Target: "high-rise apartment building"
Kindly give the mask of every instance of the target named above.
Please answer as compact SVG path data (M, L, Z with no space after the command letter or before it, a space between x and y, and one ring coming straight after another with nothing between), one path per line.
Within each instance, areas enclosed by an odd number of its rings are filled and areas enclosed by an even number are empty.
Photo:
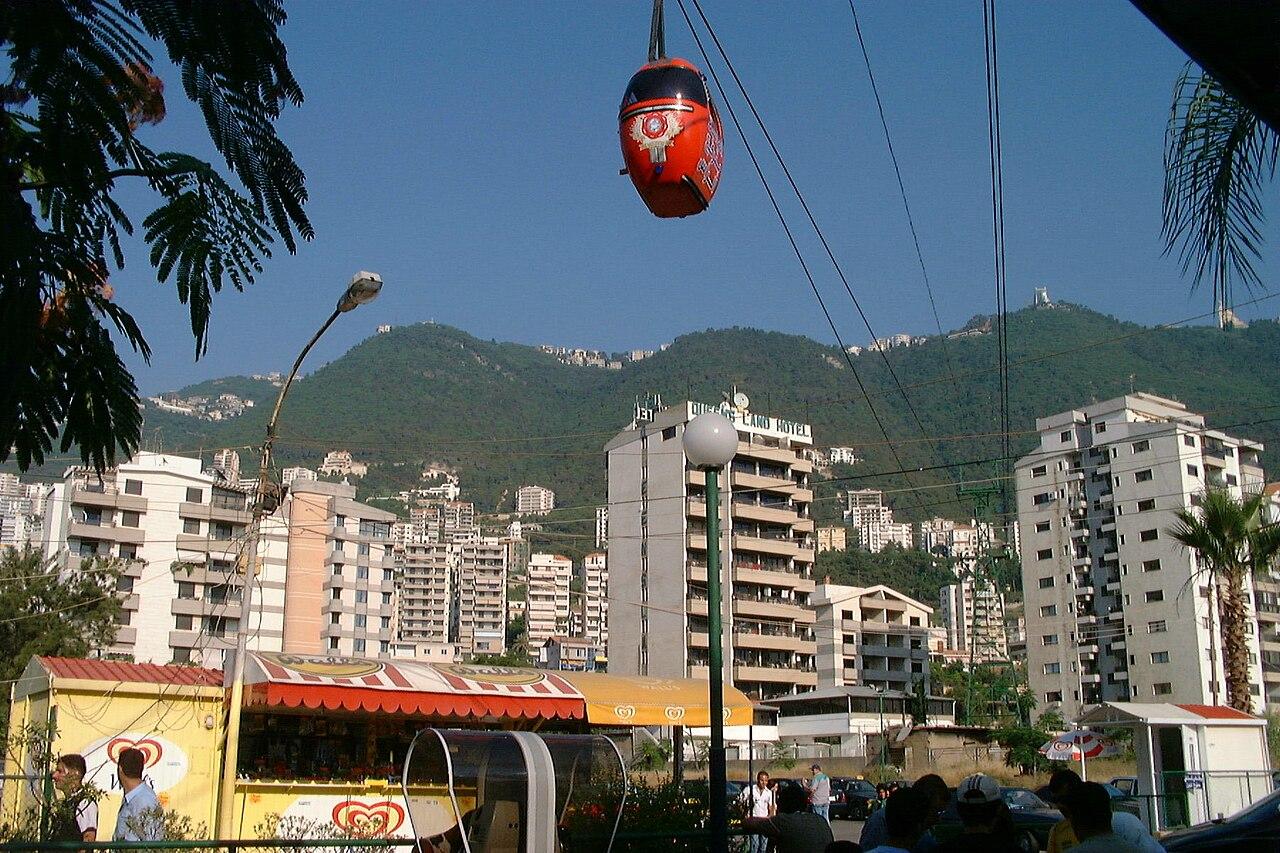
M230 486L222 477L201 470L200 459L144 452L102 475L73 467L52 487L46 515L45 550L62 556L70 570L84 557L107 556L126 560L120 588L124 604L114 645L98 652L125 654L140 662L189 662L219 667L237 640L243 576L249 557L250 489ZM391 514L354 501L351 486L295 481L282 507L264 521L257 554L258 566L250 624L250 648L301 653L381 654L393 636L395 574L389 541Z
M817 552L821 553L827 551L844 551L847 547L847 529L843 526L827 526L817 528L816 536Z
M281 484L286 487L290 486L295 480L306 481L314 481L318 479L316 471L303 467L289 467L282 469L281 475Z
M501 654L505 651L507 576L507 548L499 538L475 536L456 544L460 551L457 580L456 639L460 650L464 655Z
M543 553L533 553L529 559L527 569L525 616L529 648L538 649L552 636L569 634L571 587L573 569L572 561L566 556Z
M399 642L443 644L450 642L456 568L451 552L451 543L436 542L410 542L405 547L402 559L402 573L399 603Z
M403 571L399 605L399 639L402 643L420 645L453 644L460 655L501 654L506 650L505 640L508 549L504 540L482 536L473 528L470 534L456 533L446 540L437 539L407 545L402 559Z
M595 548L607 548L608 544L608 506L596 507L595 516Z
M1280 711L1280 572L1274 566L1270 575L1255 577L1253 599L1254 611L1256 615L1265 704L1268 711ZM1263 489L1268 498L1266 509L1268 523L1280 523L1280 483L1270 483Z
M904 549L911 549L914 540L912 525L907 523L894 522L892 510L884 501L882 492L874 489L857 489L846 492L846 506L844 518L857 534L860 548L877 554L890 544L895 544Z
M1004 597L994 585L984 578L966 578L942 588L939 595L939 610L947 638L947 648L972 654L973 661L983 663L1008 659L1008 643L1006 634Z
M10 548L20 550L30 547L38 549L43 545L43 519L45 511L48 488L44 483L22 483L18 476L10 473L0 473L0 549Z
M555 508L555 493L550 489L536 485L520 486L517 492L517 502L516 511L520 514L546 514Z
M593 551L584 557L582 567L582 594L571 600L571 615L570 636L583 637L592 641L596 649L602 652L607 648L609 611L607 554Z
M233 449L221 449L214 454L212 465L214 471L220 473L225 481L232 485L238 485L240 480L241 466L241 459L239 453Z
M811 600L817 616L814 626L817 648L818 684L820 688L836 686L868 686L915 695L922 681L929 693L929 624L932 608L886 586L859 587L831 584L818 584Z
M719 411L735 423L739 436L737 455L720 475L722 628L726 680L747 693L766 698L809 688L817 683L810 597L813 592L814 523L810 515L812 462L803 455L812 445L810 425L749 412L745 404L734 408L687 402L656 411L640 410L641 419L606 444L610 535L608 555L610 597L615 601L609 619L609 671L664 677L707 677L708 658L706 502L703 473L694 469L683 455L682 438L686 424L703 411Z
M1220 644L1210 638L1217 625L1210 588L1197 572L1196 558L1168 535L1177 511L1193 508L1206 488L1224 488L1236 493L1262 489L1261 444L1207 428L1204 418L1177 402L1141 392L1038 419L1039 448L1015 463L1030 683L1042 708L1058 708L1071 720L1081 705L1111 700L1181 703L1225 702ZM1263 682L1257 635L1248 636L1251 692L1261 701Z

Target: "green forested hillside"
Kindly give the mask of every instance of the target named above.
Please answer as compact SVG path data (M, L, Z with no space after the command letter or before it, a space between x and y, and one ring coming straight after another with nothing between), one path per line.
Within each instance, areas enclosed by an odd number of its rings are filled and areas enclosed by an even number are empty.
M467 494L483 512L512 508L515 487L533 482L556 489L562 507L600 503L604 494L603 443L630 420L634 398L657 391L671 404L687 397L714 402L733 384L750 395L757 412L808 420L818 446L853 444L865 450L866 463L841 472L887 488L947 483L953 479L991 477L999 467L994 463L882 476L867 475L904 468L926 468L994 457L1000 448L995 436L957 438L996 430L995 340L990 336L930 341L886 354L920 421L916 422L877 352L852 358L892 444L887 444L840 351L803 337L738 328L685 335L656 356L617 371L567 366L531 347L480 340L451 327L421 323L372 337L297 384L287 406L277 453L281 464L317 465L327 449L346 448L374 465L361 487L364 497L413 486L421 461L456 465ZM1078 307L1058 306L1009 316L1014 453L1028 449L1036 417L1137 389L1179 398L1220 426L1269 443L1265 463L1280 461L1280 325L1267 321L1229 332L1205 327L1150 330ZM260 406L238 419L214 423L164 413L147 406L147 437L159 434L168 450L206 450L260 442L268 407ZM907 517L965 513L945 488L901 494L894 502ZM834 501L820 503L825 516L835 511ZM834 495L837 483L818 493ZM258 382L269 398L275 389Z

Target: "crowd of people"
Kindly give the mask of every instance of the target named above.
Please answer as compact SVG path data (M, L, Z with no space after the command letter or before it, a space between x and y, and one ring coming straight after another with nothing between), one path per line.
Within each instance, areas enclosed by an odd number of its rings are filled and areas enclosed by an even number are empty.
M813 777L802 786L771 787L769 773L759 772L754 783L740 795L748 813L743 826L748 832L748 853L1016 853L1019 849L1013 818L997 779L979 772L965 778L953 792L939 775L927 774L909 786L885 790L881 805L864 824L859 842L834 840L828 819L830 781L816 763L811 769ZM1164 853L1163 848L1136 816L1111 809L1111 797L1101 784L1084 782L1073 770L1058 770L1039 794L1062 812L1063 819L1052 828L1048 841L1048 853ZM960 824L959 831L943 841L934 832L953 800Z
M153 788L144 781L145 754L136 748L128 748L121 751L116 761L116 777L122 792L122 800L111 841L164 841L163 811ZM56 841L93 843L99 838L97 792L86 785L87 765L82 754L64 754L57 759L52 776L55 786L62 796L54 813L51 840Z

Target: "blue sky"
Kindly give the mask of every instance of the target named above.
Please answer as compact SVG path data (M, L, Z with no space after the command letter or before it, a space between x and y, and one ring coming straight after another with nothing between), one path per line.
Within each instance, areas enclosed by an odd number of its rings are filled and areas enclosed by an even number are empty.
M280 249L255 287L215 299L209 355L194 363L185 311L137 253L114 279L121 302L136 313L156 352L151 367L132 360L146 393L213 376L286 368L356 269L378 270L387 282L381 299L341 319L316 350L310 369L336 357L383 323L445 322L484 338L618 349L655 346L687 331L746 324L834 341L735 133L729 129L723 184L709 212L682 221L649 216L620 168L615 109L628 78L646 57L648 2L309 2L292 4L283 35L307 102L285 116L280 129L307 173L317 238L292 257ZM1207 292L1193 294L1159 241L1161 150L1171 88L1185 58L1127 2L1002 3L999 7L1009 300L1017 308L1042 284L1055 296L1144 323L1167 321L1209 310ZM768 3L702 2L879 333L930 333L934 326L845 0ZM994 309L981 4L861 2L860 16L894 137L944 329ZM156 147L210 152L203 126L169 73L167 121L147 131ZM867 333L810 233L801 238L845 343L865 343ZM702 63L674 0L668 0L668 52ZM785 211L805 231L793 198ZM1275 312L1268 302L1245 317Z

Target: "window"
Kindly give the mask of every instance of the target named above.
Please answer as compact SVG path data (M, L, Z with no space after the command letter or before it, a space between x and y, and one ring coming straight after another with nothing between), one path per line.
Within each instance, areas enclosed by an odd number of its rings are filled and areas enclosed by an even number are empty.
M1132 444L1132 451L1134 454L1147 451L1150 449L1150 444L1149 440L1142 440Z
M1155 620L1147 623L1147 634L1165 633L1167 630L1166 620Z
M1141 531L1140 536L1140 541L1145 542L1156 541L1159 537L1159 533L1158 529L1150 529Z
M1161 567L1160 559L1153 559L1151 560L1146 560L1142 562L1142 568L1144 572L1160 571Z
M186 534L199 535L201 531L201 524L199 520L188 518L183 518L183 533Z
M357 614L354 618L354 626L358 629L363 629L367 627L367 617L362 614Z
M329 637L329 649L333 651L338 650L339 642L338 637Z
M123 560L137 560L137 545L133 544L121 544L119 547L119 557Z
M1146 499L1138 502L1137 505L1137 511L1140 512L1151 511L1155 509L1155 499Z
M1044 674L1060 674L1061 670L1061 666L1060 663L1045 663L1043 669Z
M126 479L125 484L125 493L131 495L142 495L142 480Z
M357 654L363 654L366 650L366 641L363 639L356 639L353 643L353 651Z
M370 547L368 543L360 542L357 546L357 556L368 556L370 552Z
M180 599L194 600L196 597L196 584L193 582L180 582L178 584L177 597Z
M341 613L335 612L331 614L331 624L337 626L335 625L340 625L341 619Z
M333 552L343 552L345 544L343 540L334 540L333 547Z
M384 606L391 604L391 593L387 592L383 592L382 594L381 602Z
M232 525L218 522L212 523L211 538L218 541L227 541L232 539L234 534Z
M391 620L389 616L382 616L380 620L380 626L381 630L386 630L390 629L391 625Z
M191 487L186 488L186 502L195 503L203 503L203 490L199 488Z
M1033 499L1033 503L1037 506L1047 504L1053 499L1053 492L1043 492L1045 493L1036 494Z
M1062 691L1050 691L1045 694L1046 703L1058 703L1062 702Z
M1170 659L1168 651L1158 651L1154 652L1151 652L1151 663L1156 664L1161 664L1168 663Z
M335 563L332 567L332 576L337 577L341 577L344 569L344 565L339 563Z
M1052 559L1053 555L1053 551L1050 547L1049 549L1042 549L1037 551L1037 559L1042 561Z
M369 570L368 566L362 565L357 565L357 579L363 579L367 580L369 576Z
M1199 477L1200 474L1198 466L1189 464L1186 467L1187 474L1193 477Z
M1055 578L1052 576L1047 576L1039 578L1039 588L1046 589L1054 587L1055 583Z
M1236 476L1232 474L1226 474L1225 478L1226 484L1230 486L1234 486L1238 484L1238 480Z
M1164 598L1164 590L1150 590L1145 593L1145 601L1149 603L1163 602Z
M133 611L129 610L121 610L117 612L114 622L118 625L127 626L131 624Z
M1041 522L1037 522L1036 527L1036 532L1043 533L1050 532L1051 528L1051 522L1047 521L1043 521Z
M1050 617L1058 615L1056 605L1047 605L1040 608L1040 615L1043 617Z
M386 640L380 641L380 653L385 654L389 653L390 642Z
M140 513L135 511L121 511L120 526L127 527L136 528L140 526Z
M335 587L331 591L331 599L335 601L341 601L342 597L342 592L341 588Z
M335 527L345 527L346 518L345 515L339 515L341 514L335 516Z
M1031 478L1037 478L1045 476L1047 472L1047 466L1042 465L1031 468Z
M173 652L173 662L179 664L189 664L192 660L192 649L188 648L175 648Z
M1042 646L1053 646L1058 644L1058 634L1042 635Z
M367 603L367 590L357 590L355 596L356 603L359 604Z
M1186 446L1195 447L1196 445L1195 437L1192 435L1184 435L1183 438L1184 443Z
M1173 692L1171 682L1158 682L1153 685L1153 694L1157 696L1169 695Z
M390 582L394 581L394 570L385 568L382 571L382 578L383 582Z
M1070 442L1072 437L1072 432L1069 430L1063 431L1060 435L1061 442L1066 443Z
M1153 478L1153 474L1151 469L1146 469L1135 472L1135 482L1137 483L1150 482Z
M193 626L193 617L189 614L180 614L175 617L175 630L192 630Z

